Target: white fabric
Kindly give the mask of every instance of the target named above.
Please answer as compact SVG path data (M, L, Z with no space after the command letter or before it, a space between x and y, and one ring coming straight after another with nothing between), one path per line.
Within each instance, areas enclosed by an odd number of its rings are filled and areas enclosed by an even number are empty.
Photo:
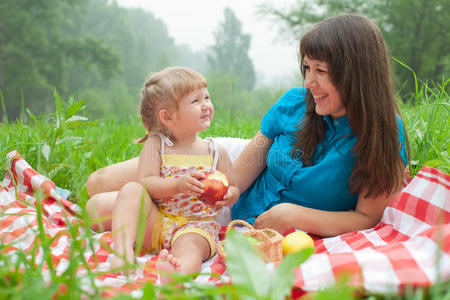
M247 145L249 143L250 139L233 138L225 137L212 138L218 144L222 144L226 150L232 162L237 158L242 151ZM231 208L227 206L222 209L220 213L216 218L216 221L222 226L226 226L231 220Z

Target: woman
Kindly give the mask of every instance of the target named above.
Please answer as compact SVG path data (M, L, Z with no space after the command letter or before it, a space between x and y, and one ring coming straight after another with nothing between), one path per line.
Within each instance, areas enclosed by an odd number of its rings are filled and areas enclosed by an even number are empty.
M273 228L282 233L287 229L293 227L322 236L333 236L372 227L378 223L386 206L391 202L402 186L405 165L407 165L406 138L391 84L389 59L382 35L377 26L365 17L357 15L342 15L323 20L303 36L300 43L301 70L304 78L304 88L291 89L270 109L263 119L260 130L233 164L242 196L232 209L232 218L253 221L256 228Z
M407 161L407 140L399 114L391 84L389 57L381 32L375 24L363 16L355 15L341 15L327 19L313 27L300 41L301 70L304 78L304 88L292 88L268 111L261 124L261 129L233 164L241 197L232 208L233 219L248 219L257 228L271 227L282 233L287 229L293 227L322 236L332 236L375 226L379 221L385 208L400 190ZM87 189L92 197L86 205L90 215L103 217L111 214L116 191L126 182L134 180L137 168L136 158L95 172L88 178ZM104 229L110 229L110 220L104 220ZM97 207L103 208L100 212Z

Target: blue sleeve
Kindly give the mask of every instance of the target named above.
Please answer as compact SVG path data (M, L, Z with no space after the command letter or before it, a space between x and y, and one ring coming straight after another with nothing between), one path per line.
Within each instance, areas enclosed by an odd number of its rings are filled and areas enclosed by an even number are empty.
M290 123L293 119L297 123L304 114L304 98L306 89L297 87L291 89L281 96L281 97L268 111L264 116L261 123L260 129L264 136L273 139L277 136L280 135L286 126L286 123Z
M404 130L403 123L399 115L396 116L399 133L399 142L401 146L400 155L404 163L405 167L408 165L408 158L406 148L406 141L405 134Z
M272 139L279 134L280 130L279 124L276 119L278 109L280 105L280 101L282 101L284 96L284 94L267 112L262 119L260 129L263 135L271 139Z

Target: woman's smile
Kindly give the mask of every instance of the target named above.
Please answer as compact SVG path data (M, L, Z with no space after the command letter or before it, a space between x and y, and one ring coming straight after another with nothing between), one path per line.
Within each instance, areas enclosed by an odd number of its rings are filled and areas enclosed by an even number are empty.
M327 100L329 95L330 94L327 93L323 94L313 94L314 102L315 100L316 105L319 104L320 104Z

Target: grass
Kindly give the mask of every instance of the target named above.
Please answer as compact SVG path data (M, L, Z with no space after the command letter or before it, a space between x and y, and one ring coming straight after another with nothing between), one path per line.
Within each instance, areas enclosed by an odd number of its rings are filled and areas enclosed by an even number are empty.
M83 206L88 198L84 185L89 174L98 168L137 156L143 145L134 145L132 141L145 133L137 116L124 119L109 117L93 121L88 119L88 112L83 101L76 101L73 97L63 101L55 91L55 108L52 114L36 116L22 107L23 115L19 120L12 122L6 121L0 125L0 157L4 158L8 152L17 149L38 172L54 180L58 186L73 191L70 200ZM44 259L38 264L34 259L39 248L35 246L30 256L18 252L14 257L0 255L0 299L27 299L31 298L48 299L55 297L63 299L77 299L81 297L100 298L102 290L93 284L96 273L89 272L84 280L74 275L78 265L86 265L82 254L86 246L90 247L92 243L88 230L82 230L83 224L69 226L68 233L73 241L67 270L61 273L51 268L53 263L49 259L49 246L53 240L49 240L43 232L43 225L38 223L37 240L44 252ZM448 80L438 85L421 84L418 88L413 103L400 105L404 122L408 133L411 151L410 158L413 177L424 165L435 167L449 174L450 170L449 146L450 142L449 110L450 106L450 97L446 91ZM176 278L173 284L163 287L156 287L149 283L143 290L143 295L149 299L158 294L170 299L224 299L237 299L244 294L261 299L271 299L263 295L258 296L258 291L249 291L238 285L229 285L217 287L200 286L194 282L192 275ZM253 117L249 114L221 113L217 110L213 126L201 136L222 136L251 138L259 128L261 115ZM367 299L450 299L448 286L437 284L429 289L410 289L403 295L366 296ZM355 292L343 282L314 295L315 299L335 299L336 294L352 300ZM179 282L188 282L192 288L181 292L176 285ZM81 288L82 282L92 285L92 292L88 296ZM48 268L51 281L50 285L41 271ZM5 159L0 159L0 164L5 171ZM0 252L7 246L0 243ZM116 298L131 298L127 294ZM42 213L38 205L38 214Z
M450 173L450 155L449 151L450 139L450 97L446 91L449 81L443 81L441 85L435 85L431 87L425 82L417 89L417 93L412 104L403 104L400 106L410 142L411 154L410 162L411 166L412 174L416 174L424 165L440 169L447 173Z

